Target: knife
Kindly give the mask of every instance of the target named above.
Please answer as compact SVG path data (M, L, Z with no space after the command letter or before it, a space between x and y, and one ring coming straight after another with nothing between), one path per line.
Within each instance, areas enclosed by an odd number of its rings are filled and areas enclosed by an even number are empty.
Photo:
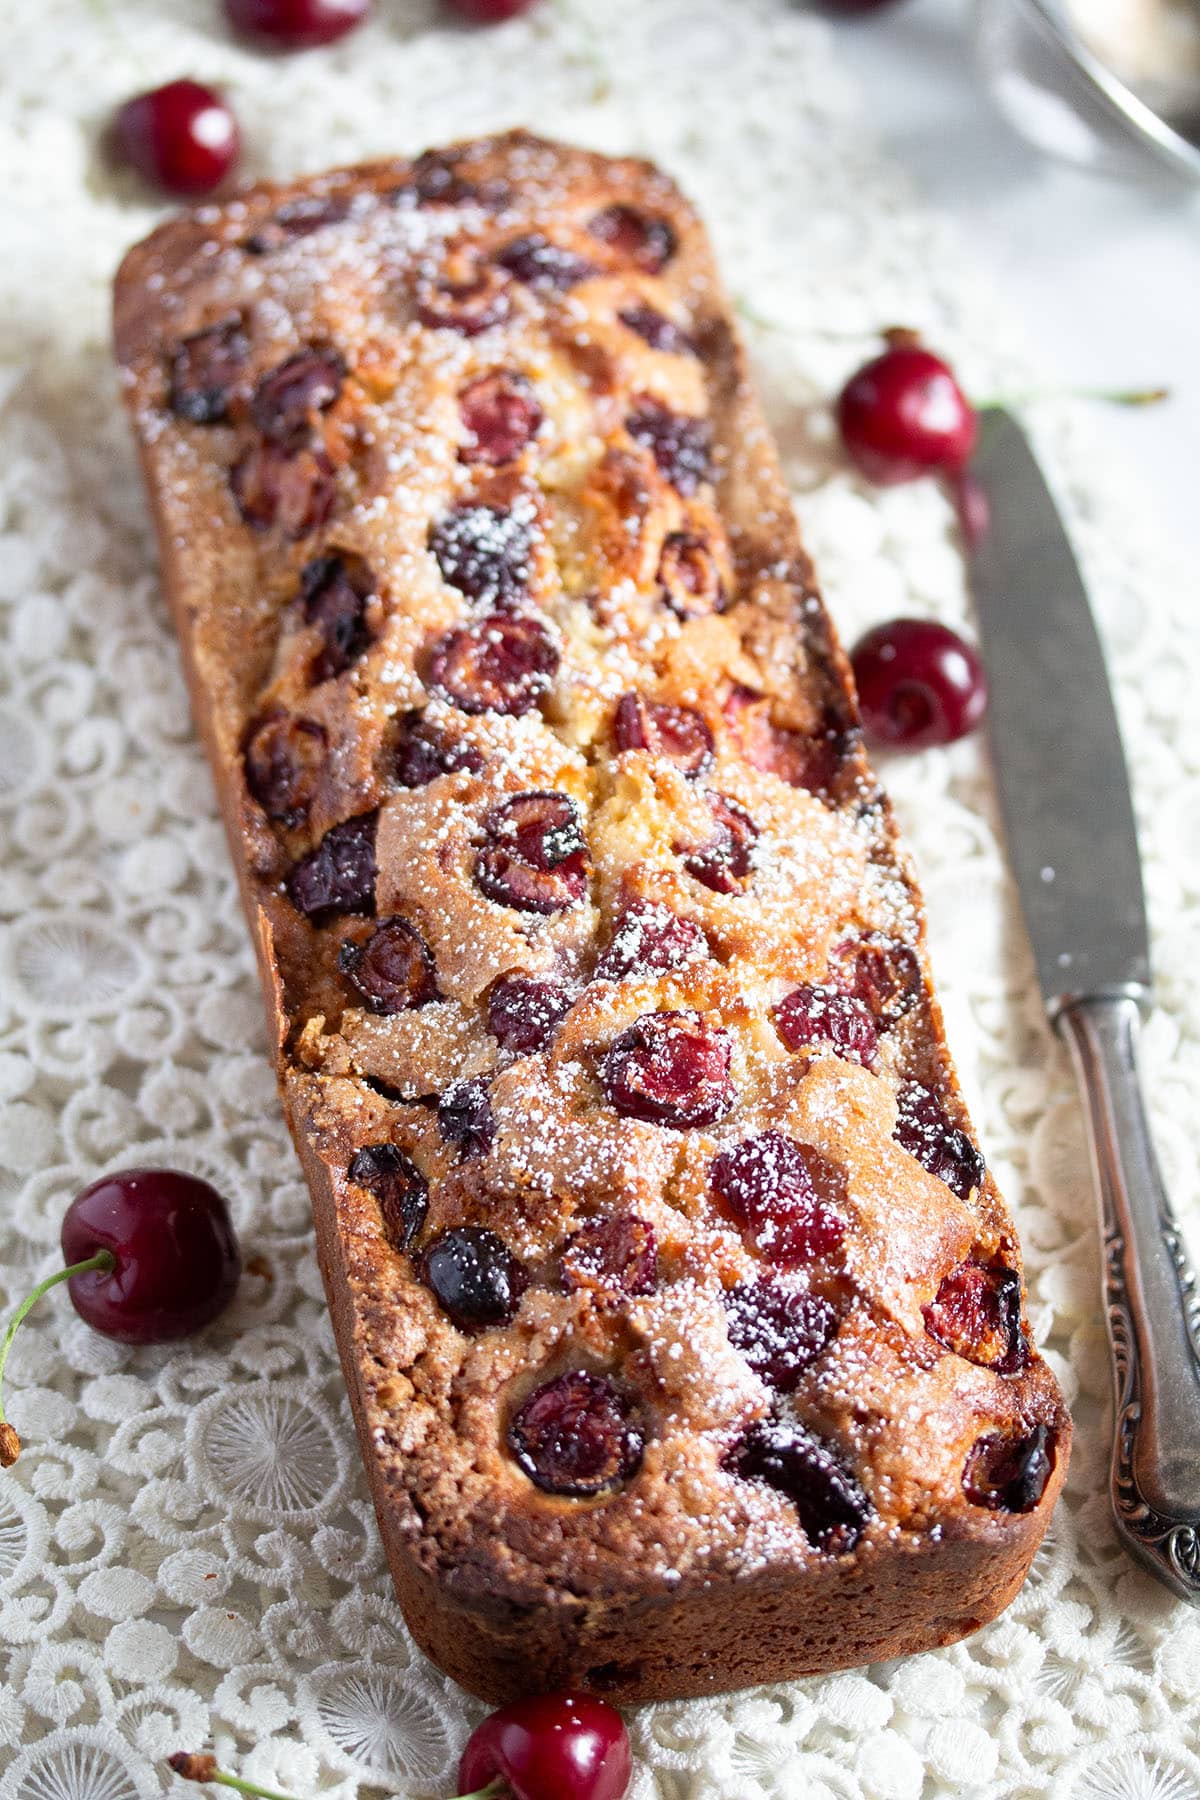
M1103 1238L1105 1296L1117 1400L1110 1491L1116 1527L1125 1546L1175 1594L1200 1606L1200 1294L1159 1172L1139 1084L1136 1043L1151 994L1149 945L1139 855L1126 766L1105 663L1080 570L1048 487L1023 432L1007 411L985 409L971 472L986 496L991 524L972 551L971 576L990 687L989 734L1009 852L1049 1019L1068 1045L1083 1099Z

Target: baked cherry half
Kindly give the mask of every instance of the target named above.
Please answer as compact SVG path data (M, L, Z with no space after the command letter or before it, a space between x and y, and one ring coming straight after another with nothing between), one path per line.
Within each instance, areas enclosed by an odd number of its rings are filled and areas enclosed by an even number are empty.
M267 718L254 726L246 746L244 759L247 787L270 819L289 828L301 824L315 798L327 754L326 731L314 721L282 714Z
M822 1353L837 1333L838 1315L833 1305L825 1298L785 1284L769 1276L728 1290L723 1296L730 1342L743 1354L750 1366L769 1386L782 1393L793 1393L804 1370Z
M645 213L628 204L617 203L607 207L593 217L588 226L589 234L644 272L652 275L659 274L678 248L675 230L665 218Z
M1031 1350L1022 1327L1021 1277L1004 1265L968 1261L951 1271L942 1281L933 1300L922 1309L928 1334L962 1358L1006 1375L1028 1366Z
M696 779L711 767L714 755L713 735L702 716L692 708L647 700L641 693L631 692L623 696L616 710L613 729L615 746L619 752L639 750L672 763L687 779Z
M331 827L317 847L294 866L284 885L296 909L318 922L339 913L370 913L373 909L376 874L375 841L378 814L374 810Z
M704 886L719 894L728 895L745 891L754 870L759 829L740 804L713 790L706 795L713 822L710 835L700 844L674 843L672 849L683 858L683 867Z
M594 266L581 256L537 233L530 233L513 240L497 253L495 260L498 265L523 284L543 293L565 292L596 273Z
M680 531L668 534L663 544L658 572L659 587L663 603L682 620L723 610L726 599L717 562L708 543L698 534Z
M241 383L250 352L250 346L241 318L234 316L185 338L177 346L172 359L168 403L176 416L195 424L212 425L228 419L232 396Z
M481 605L502 608L514 606L524 598L532 573L533 536L530 518L517 511L468 502L443 516L430 530L429 546L447 583Z
M348 1179L373 1195L379 1204L385 1235L393 1248L401 1252L408 1248L423 1228L428 1206L428 1188L424 1177L408 1155L395 1144L386 1142L359 1148L349 1166Z
M626 429L633 440L649 451L663 477L685 498L693 497L701 485L713 480L712 449L712 428L708 418L678 414L652 398L642 397L626 421Z
M831 951L830 974L834 985L868 1007L879 1030L887 1031L913 1008L922 994L923 978L920 963L915 951L909 946L879 934L864 938L846 940Z
M778 1034L788 1049L794 1051L813 1045L828 1044L837 1056L869 1066L874 1062L877 1051L877 1030L871 1012L861 1000L828 987L804 985L794 989L774 1010L774 1021Z
M545 416L528 378L516 370L496 369L478 377L466 386L459 395L460 412L466 436L459 452L459 460L469 465L501 466L514 460L539 432Z
M612 938L600 958L595 971L596 979L618 981L626 977L662 973L708 957L708 943L702 928L693 920L677 915L663 903L645 899L636 899L629 903L618 918Z
M242 520L255 531L265 532L277 526L286 538L293 541L312 533L328 520L337 496L334 466L323 450L307 446L293 453L268 440L250 444L229 470L230 488Z
M487 1154L495 1137L495 1120L490 1098L490 1083L485 1075L456 1079L445 1089L438 1103L437 1116L439 1131L444 1140L459 1147L465 1159Z
M633 1773L629 1738L620 1714L607 1702L582 1694L567 1692L522 1699L494 1712L470 1736L458 1769L458 1787L463 1796L511 1795L513 1800L624 1800Z
M339 949L338 968L373 1013L389 1015L424 1006L438 998L434 959L422 936L408 920L398 915L382 920L364 940L347 939Z
M656 1233L647 1221L627 1213L589 1220L568 1238L561 1254L560 1265L562 1284L569 1292L584 1291L599 1303L609 1305L654 1293L658 1285Z
M312 559L301 571L300 593L305 623L317 629L321 643L310 668L311 678L318 683L337 677L361 658L373 639L367 620L368 603L378 592L378 582L364 558L348 552L335 552Z
M826 1442L794 1421L767 1418L752 1425L725 1465L744 1479L764 1482L784 1494L795 1506L805 1533L817 1548L833 1554L846 1554L854 1548L871 1518L872 1508L859 1482Z
M415 710L404 715L397 729L392 752L392 773L399 786L410 789L426 786L440 775L462 771L479 774L484 766L484 759L474 745L454 735L453 730L427 719L422 712Z
M446 1231L429 1245L422 1260L422 1274L442 1309L462 1331L471 1333L508 1323L515 1314L528 1280L525 1270L500 1237L487 1229L469 1226Z
M182 1171L137 1167L103 1176L74 1197L64 1216L60 1238L65 1267L39 1284L16 1312L0 1350L0 1377L18 1326L39 1297L65 1280L74 1309L85 1322L104 1335L129 1344L168 1343L197 1333L225 1309L237 1288L243 1263L225 1199L207 1181ZM0 1466L10 1466L20 1452L19 1438L0 1410Z
M556 1495L586 1498L605 1494L631 1479L642 1463L645 1436L631 1399L608 1377L579 1369L559 1376L534 1390L514 1414L508 1428L508 1444L518 1464L537 1486Z
M495 612L472 625L451 630L435 643L429 658L429 686L469 714L492 712L516 717L531 711L549 690L561 657L545 625L537 618Z
M1032 1511L1041 1500L1053 1470L1055 1461L1053 1434L1048 1426L1038 1425L1027 1433L989 1434L978 1439L968 1457L962 1479L963 1492L972 1504L989 1509L1023 1513Z
M503 1049L518 1055L527 1055L545 1049L549 1044L572 1001L561 984L531 976L515 973L498 978L491 988L488 997L488 1029Z
M516 796L491 810L484 822L486 841L475 862L475 884L490 899L521 911L548 915L577 905L587 894L589 861L578 808L568 795L551 792L535 792Z
M847 453L860 470L875 484L893 485L930 472L959 470L970 459L977 437L977 418L948 365L916 342L896 342L857 371L845 385L836 404L837 421Z
M710 1183L726 1213L740 1226L752 1245L772 1263L787 1266L830 1254L839 1248L845 1236L847 1183L844 1167L825 1158L816 1148L775 1131L768 1131L733 1144L714 1159L710 1169Z
M932 1093L917 1083L906 1083L898 1094L899 1115L892 1137L932 1174L946 1183L960 1199L966 1200L973 1189L980 1187L986 1175L986 1165L982 1155L964 1131L956 1125Z
M191 79L179 79L131 98L118 109L111 130L111 145L118 159L135 169L146 181L179 198L196 198L214 191L234 169L240 152L240 135L234 114L218 92Z
M709 1024L698 1012L664 1011L644 1014L617 1037L600 1065L600 1078L608 1100L622 1116L683 1129L713 1124L730 1110L737 1096L731 1074L732 1043L725 1029Z
M253 422L266 438L288 451L297 451L309 441L321 414L329 410L338 400L347 371L343 358L335 350L310 347L297 352L262 377L255 388L250 409Z
M895 619L868 632L854 648L851 658L865 731L876 743L899 749L912 750L955 742L975 729L987 708L988 686L983 666L975 649L953 630L928 619Z

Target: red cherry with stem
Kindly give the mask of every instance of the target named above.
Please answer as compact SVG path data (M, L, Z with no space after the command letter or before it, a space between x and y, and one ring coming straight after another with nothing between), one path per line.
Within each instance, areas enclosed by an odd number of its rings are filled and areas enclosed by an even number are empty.
M322 46L334 42L364 22L371 11L371 0L225 0L225 8L230 24L235 31L284 50L296 50Z
M512 19L529 10L536 0L448 0L449 5L469 22L480 24L496 24Z
M876 627L861 639L850 655L866 734L882 745L911 750L954 742L976 728L986 709L988 690L985 672L975 649L949 628L929 620L898 619Z
M977 417L948 364L916 342L910 332L895 332L887 349L852 375L836 401L836 417L848 456L869 479L879 485L895 485L931 472L960 470L971 457L977 437Z
M219 186L234 169L240 152L240 135L234 113L216 91L190 79L180 79L133 97L119 108L112 125L112 144L118 159L132 166L145 180L179 198L204 196Z
M0 1347L0 1381L15 1332L31 1308L46 1291L65 1281L76 1312L94 1329L119 1341L141 1344L173 1341L196 1333L220 1313L232 1297L241 1274L241 1257L226 1203L209 1183L181 1171L135 1168L103 1177L75 1196L64 1217L60 1241L67 1266L40 1283L16 1311ZM0 1465L9 1466L19 1452L19 1439L0 1411Z
M626 1794L633 1769L628 1735L620 1714L608 1702L578 1693L569 1692L526 1698L499 1709L477 1727L468 1742L459 1766L458 1783L465 1800L489 1800L510 1795L516 1800L619 1800Z

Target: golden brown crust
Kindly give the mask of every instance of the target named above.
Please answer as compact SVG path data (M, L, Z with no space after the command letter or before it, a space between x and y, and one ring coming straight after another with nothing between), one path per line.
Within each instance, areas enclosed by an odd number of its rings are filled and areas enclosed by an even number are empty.
M952 1641L1001 1611L1023 1579L1064 1476L1070 1429L1051 1374L1026 1339L1012 1222L973 1148L928 977L919 899L858 737L849 669L819 600L700 226L674 187L651 168L515 135L272 188L170 223L129 253L116 284L116 345L158 525L166 583L259 957L289 1123L313 1194L319 1261L400 1603L420 1644L463 1684L490 1698L570 1682L632 1699L682 1696L879 1659ZM514 1453L513 1416L541 1385L574 1370L616 1384L640 1433L639 1453L592 1499L535 1486ZM682 1014L729 1048L729 1088L702 1117L638 1114L612 1073L624 1032L661 1013ZM511 1321L468 1331L434 1299L422 1254L464 1226L499 1236L527 1281ZM717 1192L716 1160L747 1140L804 1147L815 1227L801 1255ZM446 677L445 641L486 613L492 638L541 632L553 650L524 693L475 710L480 688ZM373 880L344 907L305 912L295 869L347 820L372 821ZM571 1233L616 1216L653 1235L652 1275L622 1293L563 1270ZM831 1335L782 1376L786 1334L748 1339L730 1321L768 1285L816 1307ZM410 1245L350 1167L357 1151L385 1143L427 1184L427 1210ZM671 968L620 968L608 948L640 904L691 934ZM535 1046L497 1038L496 983L515 975L550 986L556 1014ZM408 952L406 1001L366 996L353 977L380 921L394 920ZM549 792L560 811L516 889L498 806ZM685 750L637 746L644 710L614 742L622 696L686 714ZM486 1092L490 1120L466 1142L432 1101L463 1076ZM465 394L501 376L504 404L488 428L519 427L501 454L470 430ZM814 986L850 1027L783 1032L779 1002ZM816 1476L763 1470L764 1429L817 1458ZM280 402L278 369L310 353L303 404ZM1035 1494L1003 1458L1024 1443L1043 1457ZM436 544L435 532L467 505L488 529ZM854 1518L827 1535L820 1508L836 1490ZM972 1478L982 1444L993 1458L992 1505ZM806 1533L794 1482L818 1483ZM414 719L431 763L412 776Z

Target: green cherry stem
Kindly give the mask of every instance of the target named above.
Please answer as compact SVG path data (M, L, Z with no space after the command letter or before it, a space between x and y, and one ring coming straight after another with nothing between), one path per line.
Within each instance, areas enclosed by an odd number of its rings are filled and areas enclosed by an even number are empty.
M500 1800L511 1793L508 1785L503 1779L498 1777L482 1789L470 1795L460 1796L456 1800Z
M973 399L972 404L978 411L993 406L1008 407L1033 403L1052 398L1067 398L1099 402L1130 408L1151 406L1171 399L1171 391L1164 387L1150 389L1114 390L1094 388L1076 388L1032 390L979 400Z
M167 1760L172 1770L185 1779L202 1783L221 1785L261 1800L292 1800L292 1797L221 1770L210 1753L174 1753Z
M2 1387L4 1370L10 1349L18 1329L34 1305L51 1289L75 1276L93 1271L110 1271L116 1267L116 1258L110 1250L102 1249L89 1258L57 1271L36 1286L20 1305L7 1327L0 1349L0 1391ZM0 1398L0 1467L9 1468L18 1458L21 1447L17 1432L5 1419L2 1402Z

